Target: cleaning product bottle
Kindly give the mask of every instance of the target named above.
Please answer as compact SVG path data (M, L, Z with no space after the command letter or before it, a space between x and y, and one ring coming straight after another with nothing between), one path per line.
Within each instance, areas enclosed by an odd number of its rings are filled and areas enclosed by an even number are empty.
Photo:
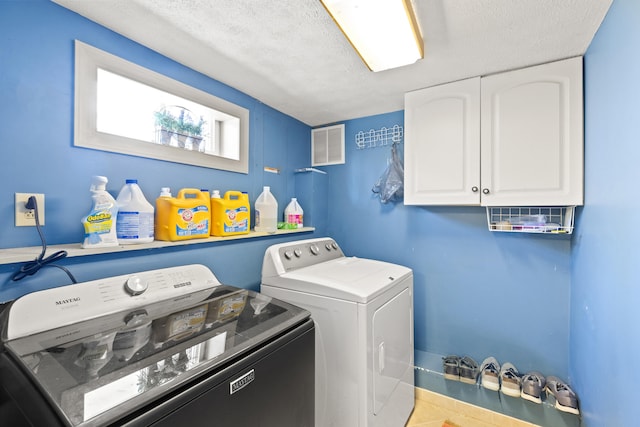
M210 231L211 235L219 237L240 234L248 234L250 231L250 206L247 194L239 191L227 191L221 199L218 193L216 197L211 197L211 222ZM213 192L216 195L217 190Z
M116 200L118 207L118 213L117 217L116 228L118 243L124 245L128 244L149 243L154 240L154 208L146 199L142 191L138 185L136 179L127 179Z
M82 248L101 247L109 247L118 245L116 230L117 213L118 209L115 199L106 191L107 178L103 176L94 176L90 190L92 195L92 208L88 215L83 218L82 221L85 230Z
M169 240L168 238L164 239L168 234L167 230L169 226L169 218L170 212L169 208L171 203L172 198L171 189L168 187L162 187L159 195L156 201L156 207L154 221L154 237L159 240Z
M210 230L209 225L211 221L210 206L210 202L205 193L195 188L183 188L178 193L177 197L173 198L168 191L156 199L156 212L155 239L165 241L174 241L198 238L208 238Z
M277 212L278 210L277 201L270 191L270 186L264 186L263 191L256 200L255 205L255 231L260 232L275 233L277 228Z
M297 200L297 198L292 198L290 202L286 208L284 212L284 222L293 228L303 228L303 210Z

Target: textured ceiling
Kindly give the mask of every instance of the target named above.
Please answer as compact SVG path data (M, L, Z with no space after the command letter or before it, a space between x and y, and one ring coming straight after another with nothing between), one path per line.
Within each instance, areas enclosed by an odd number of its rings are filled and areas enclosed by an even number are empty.
M474 76L483 75L584 54L613 0L412 0L425 44L425 58L412 65L376 73L370 72L317 0L54 0L53 1L187 66L237 89L276 109L313 126L403 109L403 94L408 91Z

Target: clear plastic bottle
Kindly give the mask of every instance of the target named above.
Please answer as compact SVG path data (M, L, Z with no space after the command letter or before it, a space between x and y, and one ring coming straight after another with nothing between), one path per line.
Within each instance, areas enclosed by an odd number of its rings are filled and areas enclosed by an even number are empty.
M292 198L290 202L286 208L284 212L284 222L290 225L290 227L301 228L303 227L303 210L297 200L297 198Z
M130 244L149 243L154 240L154 207L146 199L142 191L138 185L136 179L127 179L116 200L118 207L118 214L116 224L116 228L118 243L123 245Z
M107 178L103 176L94 176L92 180L92 184L90 188L92 200L92 208L88 215L83 218L82 221L85 230L82 248L118 246L116 231L117 211L118 210L116 201L106 190Z
M278 208L277 201L270 191L270 186L264 186L263 191L256 200L255 205L255 231L260 232L275 233L277 229L277 216Z

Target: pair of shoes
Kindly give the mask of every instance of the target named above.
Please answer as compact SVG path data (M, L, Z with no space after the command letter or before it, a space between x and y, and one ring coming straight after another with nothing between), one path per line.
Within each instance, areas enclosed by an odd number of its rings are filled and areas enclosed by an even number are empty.
M500 370L500 379L501 387L500 389L503 394L513 397L519 398L521 395L521 378L518 371L513 364L507 362L503 364Z
M454 355L450 355L443 358L443 370L445 379L459 381L470 384L475 384L478 372L478 365L475 360L468 356L461 357Z
M521 379L521 392L520 396L524 399L538 404L542 404L541 394L544 389L546 384L546 380L544 376L540 373L536 371L532 371L524 375Z
M488 357L483 362L480 369L480 381L482 386L487 389L494 391L501 391L503 394L514 397L520 397L521 390L520 389L521 380L518 372L514 365L508 362L501 366L495 357Z
M563 382L557 377L553 376L546 377L546 389L547 397L553 396L555 400L555 408L561 411L579 415L578 402L576 394L567 384Z

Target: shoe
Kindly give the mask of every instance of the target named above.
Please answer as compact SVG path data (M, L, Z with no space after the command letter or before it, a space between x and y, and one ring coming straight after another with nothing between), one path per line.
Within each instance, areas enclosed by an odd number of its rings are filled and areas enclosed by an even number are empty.
M480 381L482 386L487 389L494 391L498 391L500 388L499 376L500 366L497 360L493 357L487 357L482 363L480 370Z
M461 380L460 379L460 357L455 355L450 355L443 358L443 370L445 379L457 381Z
M469 384L476 384L479 366L475 360L468 356L464 356L460 361L459 367L459 373L460 381Z
M521 392L520 396L524 399L539 404L542 402L541 395L545 387L546 383L545 377L539 372L534 371L526 374L521 378Z
M546 389L547 396L553 396L555 399L555 406L558 410L578 415L579 414L577 397L574 391L565 383L555 376L550 376L546 378Z
M519 373L513 364L508 362L504 364L503 363L500 373L501 392L506 395L513 397L520 397L521 393L521 379Z

